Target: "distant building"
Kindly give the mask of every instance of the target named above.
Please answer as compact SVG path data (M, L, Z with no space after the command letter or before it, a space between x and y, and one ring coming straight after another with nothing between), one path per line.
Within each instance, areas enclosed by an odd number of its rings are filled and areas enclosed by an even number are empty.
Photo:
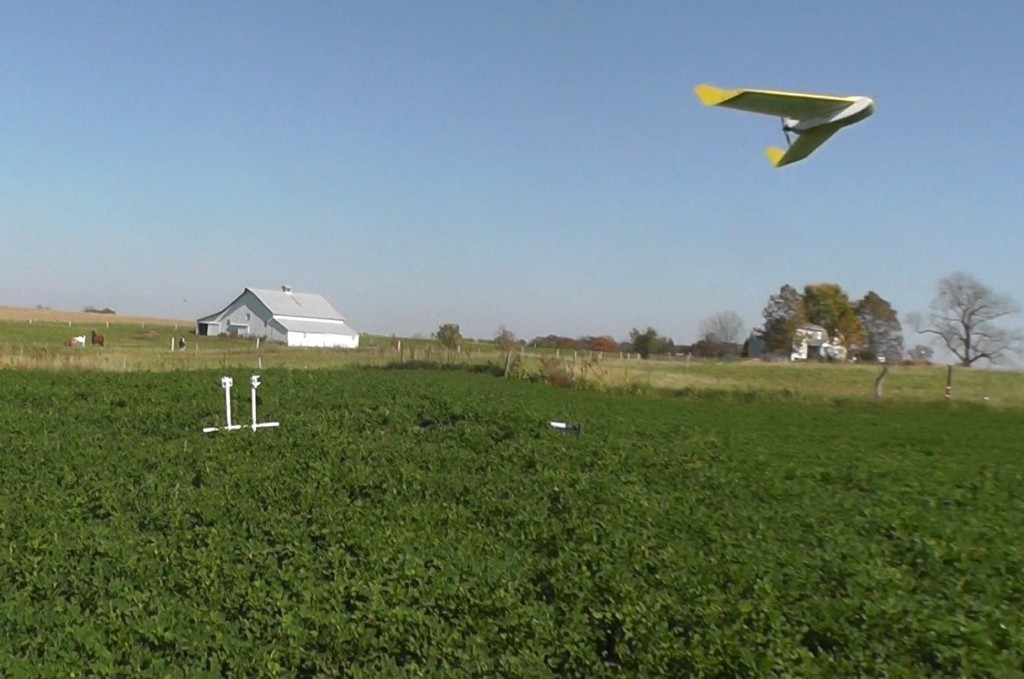
M827 331L824 327L814 324L807 324L797 328L794 333L791 356L791 360L826 359L832 361L845 361L847 356L847 350L842 342L842 337L838 335L830 339Z
M741 354L751 358L759 358L766 353L765 352L767 344L765 340L752 332L746 342L745 347Z
M245 288L241 294L221 311L198 319L196 323L196 334L202 336L231 335L249 337L260 337L285 343L289 346L358 348L359 334L347 325L344 318L323 296L318 294L293 292L289 286L282 286L281 290Z

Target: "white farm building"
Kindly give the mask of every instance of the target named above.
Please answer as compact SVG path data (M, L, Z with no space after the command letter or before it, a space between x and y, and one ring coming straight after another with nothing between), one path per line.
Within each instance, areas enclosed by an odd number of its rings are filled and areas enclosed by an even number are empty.
M289 346L358 348L359 334L349 327L339 312L320 294L293 292L289 286L282 286L281 290L247 288L220 312L198 319L196 323L196 334L202 336L231 335L264 338L285 343Z

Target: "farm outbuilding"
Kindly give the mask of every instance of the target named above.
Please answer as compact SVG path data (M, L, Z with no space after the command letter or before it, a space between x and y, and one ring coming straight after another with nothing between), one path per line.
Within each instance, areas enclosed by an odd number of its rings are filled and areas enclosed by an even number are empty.
M843 361L847 359L847 348L843 345L841 335L837 335L830 340L828 332L824 327L814 324L806 324L796 328L794 333L791 356L791 360L826 359L830 361L834 360Z
M347 325L344 317L320 294L293 292L289 286L282 286L281 290L247 288L221 311L196 320L196 335L230 335L263 338L286 343L288 346L358 348L359 334Z

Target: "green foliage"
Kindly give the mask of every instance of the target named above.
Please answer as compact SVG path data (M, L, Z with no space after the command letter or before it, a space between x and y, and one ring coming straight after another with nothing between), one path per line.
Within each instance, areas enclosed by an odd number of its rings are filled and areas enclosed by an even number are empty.
M454 323L445 323L440 325L434 336L441 345L450 352L456 350L462 340L462 337L459 325Z
M934 349L925 345L917 344L908 353L911 360L921 362L927 362L931 360L934 354Z
M803 304L808 322L823 326L828 332L830 337L838 335L843 339L843 344L847 347L864 345L866 339L864 329L855 306L840 285L831 282L804 286Z
M570 676L1014 676L1024 672L1024 586L1024 507L1016 412L938 404L915 406L707 398L707 393L655 399L566 390L450 370L301 372L273 370L263 374L261 415L282 421L280 429L204 436L198 430L223 418L219 372L138 373L0 372L0 676ZM551 418L583 423L581 436L564 436L546 425Z
M896 311L889 302L873 291L869 291L856 305L856 312L865 330L867 350L871 352L874 356L883 357L890 363L901 360L904 353L902 327Z
M899 321L889 302L873 291L869 291L862 300L854 303L840 285L831 282L805 286L802 294L790 285L783 285L778 293L771 296L763 312L765 322L760 334L769 352L788 353L795 330L801 325L810 323L822 326L831 337L838 335L842 337L844 346L851 348L862 348L874 356L883 356L897 362L903 354L903 340Z
M660 336L653 327L648 327L645 331L641 331L636 328L632 329L629 334L629 340L632 351L639 354L642 358L647 359L653 354L658 354L670 351L674 348L674 342L669 338Z
M789 353L795 329L801 324L807 322L802 295L793 286L786 284L780 288L778 293L770 296L768 303L762 312L764 323L761 334L766 343L765 350L770 353Z

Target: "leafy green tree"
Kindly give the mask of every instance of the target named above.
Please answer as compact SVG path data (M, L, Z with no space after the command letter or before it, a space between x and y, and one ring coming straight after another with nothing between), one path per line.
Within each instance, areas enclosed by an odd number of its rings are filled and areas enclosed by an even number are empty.
M807 321L825 327L830 336L839 335L847 348L865 345L865 331L857 312L848 295L840 285L832 283L813 284L804 287L803 303Z
M925 345L917 344L907 352L913 361L927 362L931 360L934 354L934 349Z
M453 323L446 323L439 326L438 330L434 334L435 339L448 351L449 360L452 354L458 347L462 340L462 337L459 324Z
M770 296L768 303L762 313L765 322L760 334L765 343L765 351L774 353L781 352L789 352L792 342L793 333L798 326L806 322L806 316L803 297L797 289L785 283L780 289L778 293Z
M630 342L633 351L639 354L642 358L647 359L652 354L662 353L667 345L674 346L674 342L658 335L657 331L652 327L648 327L645 331L641 331L636 328L632 329L629 334Z
M889 362L899 361L904 353L904 341L902 333L902 327L896 311L889 302L873 291L869 291L856 305L856 313L864 329L866 337L866 348L876 356L885 358Z

